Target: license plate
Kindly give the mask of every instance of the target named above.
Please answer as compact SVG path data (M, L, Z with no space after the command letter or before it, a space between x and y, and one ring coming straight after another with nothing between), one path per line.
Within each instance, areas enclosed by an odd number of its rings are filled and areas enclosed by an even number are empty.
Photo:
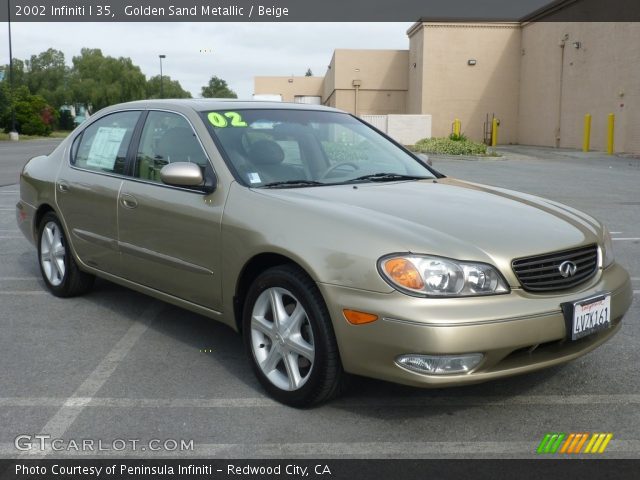
M574 302L572 312L570 326L570 336L571 340L576 340L608 328L611 326L611 298L610 294L605 294L600 296Z

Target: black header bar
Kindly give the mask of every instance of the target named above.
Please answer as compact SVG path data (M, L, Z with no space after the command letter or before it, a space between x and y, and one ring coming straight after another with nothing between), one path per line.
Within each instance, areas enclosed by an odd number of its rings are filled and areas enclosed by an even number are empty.
M382 22L399 21L414 22L420 19L424 21L481 22L515 22L524 20L547 21L640 21L640 2L636 0L459 0L0 0L0 21L6 23L10 9L12 22L291 22ZM7 9L7 1L12 8Z

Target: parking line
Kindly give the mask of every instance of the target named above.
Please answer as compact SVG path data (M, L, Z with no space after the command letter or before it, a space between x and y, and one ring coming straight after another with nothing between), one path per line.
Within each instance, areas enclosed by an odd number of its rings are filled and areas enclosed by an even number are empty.
M524 395L513 397L508 396L434 397L429 395L413 397L401 397L342 399L335 400L325 408L342 407L374 408L387 407L407 407L492 406L500 407L529 405L534 406L569 405L640 405L640 394L623 394L601 395ZM141 408L194 408L198 409L235 408L239 409L272 407L289 408L267 397L191 399L187 398L175 399L125 398L98 397L93 398L85 392L86 397L75 393L71 398L51 397L0 397L0 407L66 407Z
M628 237L624 238L612 238L613 241L636 241L640 240L640 237Z
M29 281L38 280L42 277L37 277L33 276L35 277L0 277L0 281Z
M249 456L257 458L272 457L286 458L295 457L321 457L340 458L344 456L371 457L416 457L450 455L478 454L482 455L491 454L503 455L507 454L531 456L535 456L535 440L524 441L465 441L399 442L346 442L324 443L280 443L258 444L195 444L193 453L205 458L217 457L240 458ZM636 454L640 445L640 440L612 441L607 453L611 454L632 452Z
M157 316L163 306L161 302L153 301L145 310L137 321L129 328L125 334L102 360L89 376L64 403L55 415L42 428L42 432L49 434L54 438L61 438L66 431L73 423L91 400L113 373L135 344L147 330L149 326ZM42 452L28 452L30 456ZM53 451L48 450L45 455Z
M300 457L323 458L340 458L347 456L362 458L425 458L447 456L474 455L488 455L530 457L536 456L535 451L539 439L532 432L531 439L502 441L457 441L391 442L333 442L267 443L198 443L194 441L193 451L170 451L156 452L157 458L193 456L200 458L289 458ZM56 451L56 457L72 458L87 457L113 457L149 457L148 451L136 450L121 451L105 450L98 452L90 450L83 452L72 449ZM607 452L607 458L615 458L617 454L636 454L640 449L640 440L634 439L623 440L614 438L610 443ZM0 454L3 458L20 456L13 443L2 443L0 447ZM46 452L39 450L32 450L34 456L45 456ZM139 446L145 445L140 441Z
M15 295L42 295L50 293L44 290L17 290L15 291L0 291L0 295L8 296Z

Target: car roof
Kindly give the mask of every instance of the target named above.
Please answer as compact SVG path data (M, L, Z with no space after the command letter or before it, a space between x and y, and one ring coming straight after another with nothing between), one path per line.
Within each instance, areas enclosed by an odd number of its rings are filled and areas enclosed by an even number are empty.
M138 108L145 109L158 109L162 108L177 109L191 109L197 111L205 111L235 109L275 109L308 110L325 111L345 113L341 110L321 105L315 105L298 103L267 101L253 100L221 99L197 98L199 99L155 99L134 101L110 106L105 109L110 111L114 110Z

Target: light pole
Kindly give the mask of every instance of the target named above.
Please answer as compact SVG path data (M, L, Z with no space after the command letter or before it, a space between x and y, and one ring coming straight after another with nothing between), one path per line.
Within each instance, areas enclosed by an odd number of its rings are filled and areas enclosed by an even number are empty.
M161 54L159 55L160 63L160 98L163 98L163 79L162 64L162 60L167 57L165 56L167 55Z
M8 22L9 48L9 77L10 91L11 113L11 127L10 138L13 140L18 140L19 138L18 134L16 130L15 109L13 94L14 94L13 81L13 70L12 47L11 22L11 4L10 0L7 1Z

